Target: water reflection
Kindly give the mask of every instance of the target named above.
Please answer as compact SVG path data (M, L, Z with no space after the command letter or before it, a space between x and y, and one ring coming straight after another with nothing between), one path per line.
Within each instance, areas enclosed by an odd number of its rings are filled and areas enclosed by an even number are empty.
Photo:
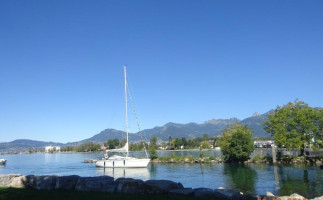
M169 164L163 163L150 163L147 169L117 169L113 171L110 169L96 168L94 163L82 163L86 159L101 159L102 153L87 154L79 153L72 153L68 154L62 153L57 154L35 154L13 155L2 155L1 157L7 160L6 166L0 166L0 174L20 174L27 175L31 174L38 175L47 175L56 174L65 175L96 176L107 175L117 177L128 177L141 179L170 180L181 183L186 187L198 188L199 187L216 188L221 186L227 188L235 189L245 192L253 192L259 194L264 194L268 191L272 192L276 195L289 195L293 193L298 193L308 198L311 198L323 195L323 170L319 170L319 166L299 165L279 165L275 166L266 164L248 164L247 166L222 163L188 164L176 163ZM182 155L199 155L199 151L185 151L181 152L177 151L170 152L164 151L165 155L171 153ZM213 151L208 152L214 155L219 152ZM141 156L139 152L132 153Z
M241 164L225 164L223 169L223 173L227 178L225 179L226 183L229 188L235 188L245 193L255 193L256 191L255 187L257 179L257 175L256 171L248 166Z
M319 170L319 168L315 166L307 167L303 166L302 168L298 167L298 169L292 166L279 166L278 168L278 172L280 180L280 184L279 194L289 194L296 193L300 194L309 198L320 196L322 196L323 186L323 174L322 170ZM308 170L308 168L318 168L315 170Z
M280 189L279 182L278 170L277 165L274 165L274 169L272 170L274 170L274 174L275 180L276 190L279 190Z
M96 168L96 173L99 175L105 175L113 177L116 179L119 178L132 178L146 180L150 179L150 173L148 169L146 168Z

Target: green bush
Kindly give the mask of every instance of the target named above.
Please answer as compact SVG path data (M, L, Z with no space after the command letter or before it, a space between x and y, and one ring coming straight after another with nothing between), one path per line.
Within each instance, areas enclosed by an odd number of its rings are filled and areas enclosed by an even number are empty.
M150 155L150 159L153 160L158 158L158 156L156 150L153 148L152 147L149 151Z
M226 159L227 160L235 162L242 162L247 160L254 149L253 141L251 137L252 135L252 131L245 126L247 125L242 125L238 123L236 123L231 126L227 127L222 133L223 137L218 140L218 144L221 148L221 150Z

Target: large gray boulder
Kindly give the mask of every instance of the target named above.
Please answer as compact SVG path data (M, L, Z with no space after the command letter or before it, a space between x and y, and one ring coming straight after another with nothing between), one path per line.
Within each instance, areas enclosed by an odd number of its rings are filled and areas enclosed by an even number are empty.
M22 176L19 174L3 174L1 175L0 176L0 186L7 187L9 187L11 182L14 178Z
M169 191L173 189L182 189L184 188L182 184L167 180L148 180L141 185L140 190L141 193L150 194L168 194Z
M114 179L113 177L105 176L101 176L97 177L83 177L79 178L76 184L75 189L75 190L80 191L94 191L105 192L114 193L116 188L116 184L114 183Z
M26 176L19 176L12 178L10 185L9 186L9 187L20 188L26 188L26 184L27 180L26 181Z
M181 189L173 189L169 191L170 196L171 195L186 196L193 196L194 194L194 190L191 188L185 188Z
M78 180L80 177L76 175L70 175L72 176L67 176L57 177L56 186L55 184L55 189L68 190L75 190L76 185L78 181Z
M214 196L214 190L207 188L198 188L194 189L194 196L200 198L209 198Z
M235 190L229 189L215 189L214 192L214 197L220 199L232 200L239 199L242 197L242 193L241 195L240 192Z
M251 194L247 193L248 194L243 194L240 199L243 200L253 200L264 199L262 198L261 197L261 196L255 194Z
M140 189L144 181L138 179L126 178L120 178L115 181L115 182L117 186L116 192L130 194L142 193Z
M58 177L56 176L41 176L27 175L29 176L25 176L21 181L25 187L30 188L32 188L40 190L51 190L55 189L56 183Z

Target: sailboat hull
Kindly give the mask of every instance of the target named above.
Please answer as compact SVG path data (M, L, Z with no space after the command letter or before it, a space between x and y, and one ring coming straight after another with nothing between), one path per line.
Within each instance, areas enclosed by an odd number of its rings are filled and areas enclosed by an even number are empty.
M111 158L103 160L100 160L96 162L96 166L98 167L113 168L142 168L147 167L150 161L150 159L141 159L130 157L120 157L116 158Z

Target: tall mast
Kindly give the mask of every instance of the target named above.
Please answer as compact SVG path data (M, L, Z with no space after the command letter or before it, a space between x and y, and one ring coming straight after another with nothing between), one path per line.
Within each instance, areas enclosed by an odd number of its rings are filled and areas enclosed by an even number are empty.
M128 146L128 131L129 133L128 126L128 120L127 105L127 83L126 70L126 66L124 66L124 70L125 86L125 107L126 123L126 143L127 157L129 153Z

